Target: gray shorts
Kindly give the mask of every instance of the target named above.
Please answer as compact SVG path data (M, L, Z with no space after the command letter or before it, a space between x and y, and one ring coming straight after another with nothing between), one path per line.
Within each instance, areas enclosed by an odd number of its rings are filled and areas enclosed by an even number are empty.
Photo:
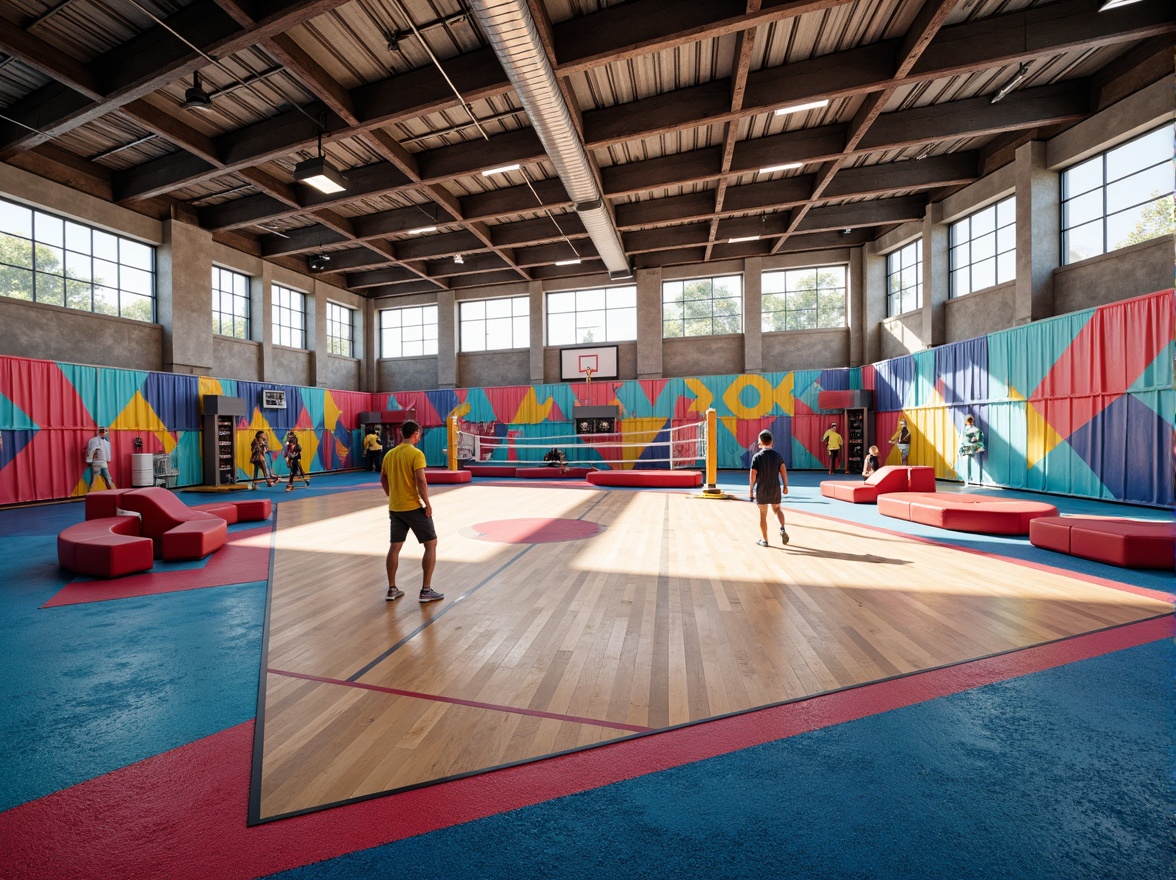
M390 525L390 543L394 544L403 543L405 540L410 529L420 544L424 544L437 538L432 518L425 515L424 508L408 511L389 511Z

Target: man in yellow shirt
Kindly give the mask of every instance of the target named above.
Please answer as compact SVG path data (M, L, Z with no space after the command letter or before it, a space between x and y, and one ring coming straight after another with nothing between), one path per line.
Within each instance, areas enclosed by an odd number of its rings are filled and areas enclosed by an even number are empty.
M824 434L821 439L826 445L829 456L828 474L832 474L837 468L838 459L843 442L843 438L837 431L837 424L835 421Z
M368 470L373 471L380 470L379 464L381 460L379 454L383 448L378 435L374 426L369 426L363 441L363 449L365 453L365 465Z
M401 426L402 442L388 452L384 457L381 473L381 485L389 498L390 546L386 560L388 587L385 601L393 601L405 594L395 585L400 552L410 529L424 549L422 564L423 575L419 603L426 603L441 600L445 596L431 589L431 580L435 564L437 539L425 475L426 461L424 454L416 446L420 439L421 429L418 423L407 419Z

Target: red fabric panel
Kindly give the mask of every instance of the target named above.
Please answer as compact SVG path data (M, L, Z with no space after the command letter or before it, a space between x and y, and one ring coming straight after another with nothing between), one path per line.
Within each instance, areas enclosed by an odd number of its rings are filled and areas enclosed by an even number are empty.
M1043 408L1047 421L1064 436L1069 436L1127 390L1173 338L1171 311L1173 290L1168 290L1099 307L1032 394L1030 400L1047 402ZM1072 398L1068 400L1051 400L1055 398Z

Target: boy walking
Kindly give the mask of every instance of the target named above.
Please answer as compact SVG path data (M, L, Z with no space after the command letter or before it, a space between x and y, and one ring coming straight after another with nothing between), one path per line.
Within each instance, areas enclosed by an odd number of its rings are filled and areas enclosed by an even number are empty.
M782 495L788 495L788 482L786 466L783 458L773 447L773 435L765 429L759 435L759 450L753 457L750 464L749 479L749 498L754 500L759 508L761 539L757 541L758 545L764 547L770 546L767 539L767 512L770 505L778 520L782 544L787 545L789 540L785 525L785 518L781 508Z
M401 426L402 442L393 448L384 456L381 474L381 485L389 497L390 545L386 560L388 587L385 601L393 601L405 594L395 585L399 556L410 529L423 548L422 567L423 574L419 603L427 603L443 599L444 595L431 589L432 574L435 566L437 537L432 518L432 511L425 474L426 456L416 447L421 435L419 423L407 419Z

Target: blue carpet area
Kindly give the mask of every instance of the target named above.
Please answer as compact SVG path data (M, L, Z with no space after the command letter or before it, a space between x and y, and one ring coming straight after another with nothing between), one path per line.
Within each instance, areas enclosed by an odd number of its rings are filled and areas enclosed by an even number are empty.
M530 877L594 880L602 878L854 878L1016 880L1138 880L1171 876L1171 768L1169 763L1173 646L1157 642L639 778L278 874L284 880L350 880L357 877L456 880Z
M252 719L255 714L266 584L259 582L95 603L40 609L71 577L56 564L55 530L48 536L7 538L0 562L0 716L0 742L4 742L4 767L0 775L0 810L7 809ZM80 507L57 509L76 518ZM5 510L1 523L15 514Z

